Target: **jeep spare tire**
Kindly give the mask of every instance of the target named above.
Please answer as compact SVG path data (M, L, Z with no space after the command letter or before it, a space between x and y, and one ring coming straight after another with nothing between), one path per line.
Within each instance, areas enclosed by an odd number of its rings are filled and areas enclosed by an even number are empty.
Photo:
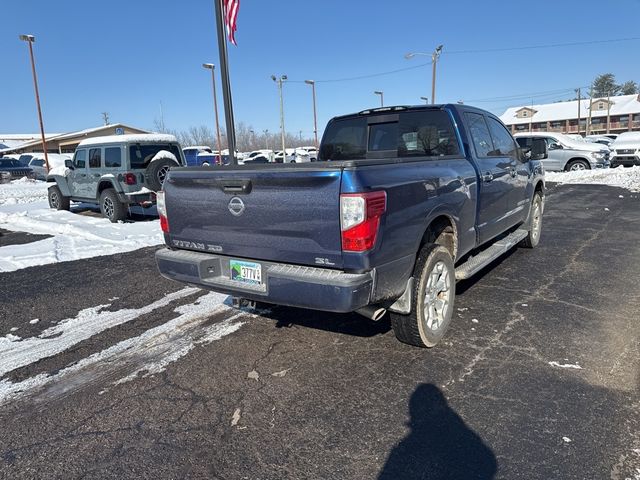
M172 153L161 149L152 159L146 169L145 174L145 181L146 187L153 191L160 191L170 168L179 166L178 161Z

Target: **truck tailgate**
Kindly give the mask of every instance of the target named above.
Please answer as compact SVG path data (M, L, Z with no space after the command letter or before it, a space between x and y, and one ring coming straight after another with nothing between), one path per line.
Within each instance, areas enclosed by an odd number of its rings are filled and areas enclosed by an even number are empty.
M342 265L339 201L342 169L298 169L290 167L269 169L183 169L172 170L164 186L169 232L168 245L181 248L213 252L236 257L304 265L327 266L339 269Z

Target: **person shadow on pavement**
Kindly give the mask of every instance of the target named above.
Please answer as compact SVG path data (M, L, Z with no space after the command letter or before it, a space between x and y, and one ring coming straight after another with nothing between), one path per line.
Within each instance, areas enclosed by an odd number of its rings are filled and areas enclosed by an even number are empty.
M431 384L422 384L414 392L409 402L410 421L408 425L411 429L407 437L400 441L391 452L382 471L379 476L378 480L407 479L427 479L431 480L476 479L486 480L493 479L497 469L497 461L493 452L474 431L469 428L455 411L450 408L444 396L438 388Z

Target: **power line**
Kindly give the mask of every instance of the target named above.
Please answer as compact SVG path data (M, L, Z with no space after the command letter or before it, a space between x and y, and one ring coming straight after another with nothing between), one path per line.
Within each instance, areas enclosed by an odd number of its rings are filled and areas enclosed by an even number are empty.
M442 55L449 54L453 55L458 54L468 54L489 53L538 49L561 48L566 47L614 43L618 42L639 41L640 37L628 37L626 38L599 40L594 40L577 42L563 43L547 44L528 46L501 48L451 51L443 50ZM429 62L403 68L387 71L357 76L332 79L316 80L316 83L330 83L352 81L378 77L421 68L426 66L430 66L433 62ZM304 83L304 80L288 80L289 83Z
M445 54L459 54L482 53L488 53L508 51L515 51L536 49L553 48L590 45L597 44L602 44L640 40L640 37L629 37L627 38L600 40L595 40L576 42L562 43L535 45L531 46L513 47L502 48L484 49L468 50L448 51L446 50L441 53Z

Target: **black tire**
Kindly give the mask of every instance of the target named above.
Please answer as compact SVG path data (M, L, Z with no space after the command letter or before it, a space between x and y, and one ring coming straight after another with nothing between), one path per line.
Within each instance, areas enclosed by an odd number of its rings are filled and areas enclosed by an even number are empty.
M148 188L153 191L160 191L170 168L178 166L176 162L167 158L163 158L151 162L148 166L145 173L145 183Z
M108 188L101 192L100 197L100 208L102 215L113 223L120 221L124 221L127 217L127 210L124 204L119 199L114 189Z
M58 210L70 210L70 201L69 197L64 196L57 185L54 185L48 188L48 199L50 208Z
M420 347L433 347L442 339L450 323L453 314L455 297L455 269L452 257L445 247L433 244L427 244L420 250L413 274L415 280L412 295L411 312L406 315L390 312L392 327L397 339L404 343ZM430 317L425 316L425 308L429 304ZM431 302L427 303L428 288ZM438 301L442 307L439 313L437 305ZM436 319L436 326L431 322Z
M520 245L526 248L535 248L539 243L541 234L544 206L543 195L539 192L535 192L530 208L529 219L529 229L527 237L521 241Z
M591 168L590 164L587 161L579 159L575 159L568 162L565 168L566 171L586 170L590 170Z

